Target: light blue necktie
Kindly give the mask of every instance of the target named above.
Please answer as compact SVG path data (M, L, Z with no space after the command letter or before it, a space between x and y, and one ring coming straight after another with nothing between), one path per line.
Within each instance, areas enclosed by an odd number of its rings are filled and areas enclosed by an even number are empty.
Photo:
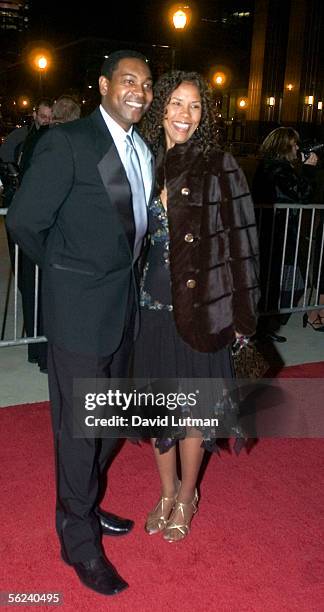
M147 230L147 209L145 192L139 159L134 142L129 133L126 137L126 170L128 179L131 187L134 217L136 232L134 244L134 261L138 258L142 246L142 242Z

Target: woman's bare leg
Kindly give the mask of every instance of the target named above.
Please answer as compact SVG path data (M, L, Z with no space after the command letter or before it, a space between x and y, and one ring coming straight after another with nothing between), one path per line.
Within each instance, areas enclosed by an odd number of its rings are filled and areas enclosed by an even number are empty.
M155 447L155 439L152 439L153 450L159 473L161 482L161 492L162 496L167 497L172 497L176 495L178 488L178 478L176 468L176 446L172 446L169 450L161 454L158 448Z
M176 446L171 447L167 452L161 454L158 448L155 447L155 439L152 439L153 449L161 481L161 496L155 508L148 514L145 525L145 531L151 535L158 533L165 529L168 519L176 501L176 496L178 491L179 485L176 469Z
M195 491L199 472L204 454L204 449L201 447L202 437L188 437L179 442L180 448L181 472L181 487L177 499L177 501L184 503L188 503L192 501Z
M196 486L199 472L204 454L204 450L201 446L202 437L189 437L179 442L180 448L181 470L181 485L174 508L164 531L164 539L170 542L181 540L188 534L192 517L197 508L198 497L196 493Z

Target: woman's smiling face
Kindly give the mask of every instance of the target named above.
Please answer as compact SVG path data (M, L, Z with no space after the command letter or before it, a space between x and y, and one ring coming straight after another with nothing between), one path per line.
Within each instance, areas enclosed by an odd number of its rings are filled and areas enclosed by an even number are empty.
M170 100L166 106L163 124L166 140L167 150L177 144L181 144L187 142L191 137L199 125L201 118L202 108L200 92L197 86L193 83L184 81L172 92Z

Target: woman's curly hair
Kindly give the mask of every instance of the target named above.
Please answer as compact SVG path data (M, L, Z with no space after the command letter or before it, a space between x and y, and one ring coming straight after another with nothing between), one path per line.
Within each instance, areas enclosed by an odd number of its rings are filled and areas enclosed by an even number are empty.
M208 87L206 83L198 72L173 71L162 75L157 82L154 88L154 98L150 109L146 114L143 119L140 126L140 131L151 146L155 156L162 145L165 150L165 136L162 128L166 107L170 100L173 92L184 82L192 83L197 86L201 97L202 111L201 120L198 128L192 135L191 140L196 142L201 148L204 154L207 155L209 150L218 146L217 138L218 138L219 127L217 124Z

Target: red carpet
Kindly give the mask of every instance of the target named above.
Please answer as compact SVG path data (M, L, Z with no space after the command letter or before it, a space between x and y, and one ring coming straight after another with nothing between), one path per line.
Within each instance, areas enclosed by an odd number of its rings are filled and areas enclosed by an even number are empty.
M324 378L324 361L319 362L307 363L283 368L276 376L284 378Z
M146 444L139 448L127 442L110 470L109 510L135 518L135 531L123 539L104 538L106 551L130 585L129 589L116 597L108 598L95 594L81 586L74 572L60 561L58 544L54 531L54 488L52 446L48 404L34 404L0 409L1 429L1 555L2 575L0 590L14 592L63 592L64 604L59 609L69 611L96 610L159 612L178 609L187 612L210 611L225 612L314 612L324 611L323 533L320 526L324 500L323 474L324 448L322 440L265 440L258 443L249 455L242 451L239 458L224 452L221 457L212 456L201 486L201 500L198 513L193 521L191 535L183 541L175 545L164 542L160 536L147 536L143 530L145 515L155 502L160 492L150 447ZM315 375L312 367L312 376L323 376L323 363ZM38 606L38 610L53 610L53 607Z

